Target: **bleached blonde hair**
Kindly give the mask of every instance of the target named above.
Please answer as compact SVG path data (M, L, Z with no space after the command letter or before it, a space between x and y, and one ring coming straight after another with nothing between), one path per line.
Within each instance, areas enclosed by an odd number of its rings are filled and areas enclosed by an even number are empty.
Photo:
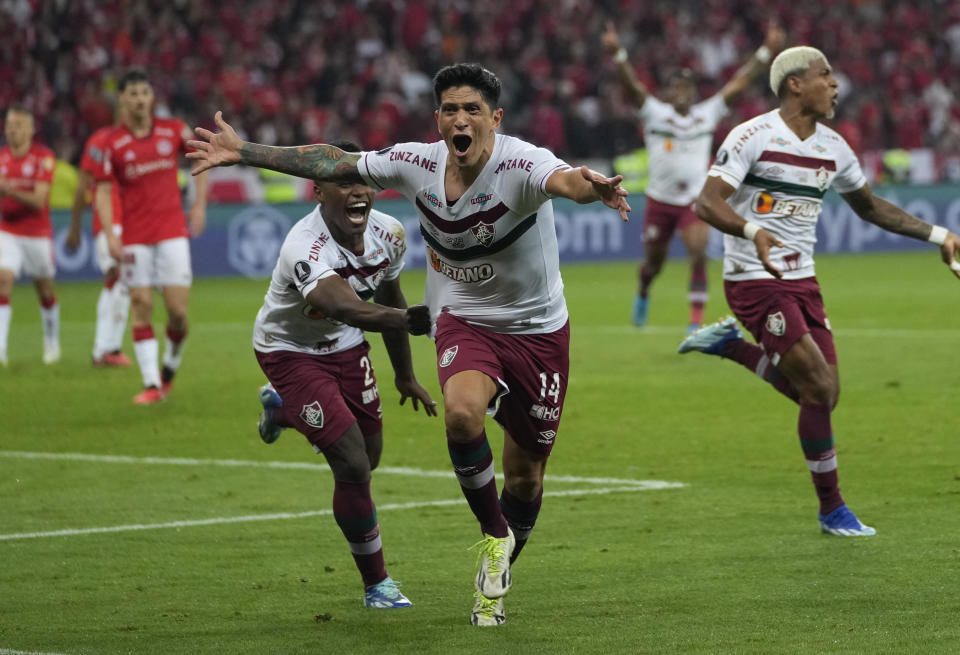
M796 46L784 50L773 60L770 70L770 87L774 94L779 97L781 84L789 75L801 75L809 68L810 63L818 59L822 59L829 64L825 55L818 49L808 46Z

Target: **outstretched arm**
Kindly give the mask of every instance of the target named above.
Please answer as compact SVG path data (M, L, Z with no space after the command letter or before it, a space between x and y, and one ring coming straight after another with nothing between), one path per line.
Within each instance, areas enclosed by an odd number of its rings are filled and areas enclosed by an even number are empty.
M436 403L416 379L413 369L408 334L402 330L383 330L382 337L395 374L395 384L401 396L399 404L403 405L408 396L411 400L414 410L418 409L419 403L423 403L425 411L429 416L437 416ZM374 300L378 304L399 309L407 309L407 304L398 279L382 282L375 293Z
M782 277L782 272L771 263L769 255L770 248L774 246L783 247L783 243L772 234L753 223L747 221L734 211L727 201L736 189L716 175L708 177L696 201L695 208L696 213L701 219L725 233L754 241L759 258L766 271L778 279Z
M891 203L875 195L869 184L864 184L860 189L841 195L859 217L888 231L921 240L932 242L940 246L941 258L949 266L956 276L960 279L960 264L956 261L960 253L960 238L942 227L932 225L913 216Z
M776 23L771 23L767 31L765 41L750 58L723 87L720 92L726 104L730 105L749 85L757 75L766 69L772 57L782 49L785 41L785 32Z
M608 178L586 167L561 169L551 174L546 183L546 190L550 195L568 198L580 204L584 204L600 200L607 206L617 210L624 221L628 220L627 213L632 210L626 199L628 192L620 184L624 176L620 175Z
M617 65L620 82L633 103L638 109L643 105L649 92L645 85L638 80L628 59L627 52L620 42L614 25L612 21L607 21L606 30L602 36L602 44L607 53L613 58Z
M312 307L327 317L367 331L382 332L392 330L405 331L415 335L428 334L431 324L428 307L422 305L400 309L362 301L346 281L338 276L330 276L320 280L306 298Z
M194 176L213 167L243 164L268 169L318 181L364 183L357 168L360 153L348 153L336 147L324 144L287 147L277 147L242 141L231 126L222 119L222 112L218 111L215 116L215 122L220 131L216 134L199 126L194 131L201 140L190 140L187 145L195 151L187 153L186 157L196 162L192 172Z

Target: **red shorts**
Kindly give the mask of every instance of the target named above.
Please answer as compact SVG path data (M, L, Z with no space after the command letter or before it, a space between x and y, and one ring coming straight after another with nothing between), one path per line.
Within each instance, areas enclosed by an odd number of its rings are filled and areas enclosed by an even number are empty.
M381 404L373 369L369 356L370 345L365 341L351 349L327 355L318 355L289 351L255 352L257 360L265 374L283 401L282 425L298 429L319 452L328 447L347 431L352 424L357 423L363 435L370 435L382 431Z
M471 325L462 319L444 312L437 319L436 341L439 381L442 388L450 377L459 372L469 370L480 371L494 380L499 390L488 411L523 449L546 456L550 454L558 431L568 381L569 365L569 322L555 332L543 334L501 334Z
M681 232L691 225L701 222L693 210L693 204L680 206L663 203L646 196L646 207L644 215L644 243L654 245L664 245L669 243L678 228Z
M796 280L773 280L725 281L724 285L727 302L738 319L771 356L771 361L776 365L782 355L805 334L809 333L822 352L827 363L833 365L837 363L836 351L819 286L815 277Z

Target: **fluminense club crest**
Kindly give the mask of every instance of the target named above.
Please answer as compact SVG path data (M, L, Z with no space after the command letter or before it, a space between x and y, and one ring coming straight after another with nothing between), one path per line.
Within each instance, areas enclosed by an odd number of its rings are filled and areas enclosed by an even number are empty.
M778 312L768 315L766 323L766 329L772 334L776 336L784 336L786 329L786 325L785 318L782 312Z
M445 350L440 359L439 364L440 367L446 367L450 365L453 361L458 352L458 346L454 346Z
M324 418L322 409L319 402L315 400L308 405L303 405L302 409L300 413L300 418L308 425L319 429L323 427Z
M471 230L478 241L484 246L488 246L493 242L495 235L495 228L493 224L490 224L481 222L471 228Z
M816 178L818 186L821 191L826 190L830 182L829 178L829 174L827 170L823 165L816 172Z

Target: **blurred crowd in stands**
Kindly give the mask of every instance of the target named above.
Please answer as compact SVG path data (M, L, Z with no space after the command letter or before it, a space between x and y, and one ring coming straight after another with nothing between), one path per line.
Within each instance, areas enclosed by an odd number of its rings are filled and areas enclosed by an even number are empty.
M162 115L176 115L192 125L209 125L217 108L251 140L281 145L351 138L371 149L406 140L435 140L431 75L447 62L480 61L503 79L504 130L545 146L570 160L607 159L642 145L638 126L617 85L614 67L599 45L605 21L613 19L639 75L655 93L670 72L681 65L695 70L703 98L716 91L761 42L768 20L777 20L787 31L789 44L812 44L827 53L841 82L841 102L833 124L858 152L927 148L937 162L936 179L960 179L960 165L948 163L960 156L960 2L953 0L823 0L817 2L722 0L349 0L236 0L220 3L185 0L0 0L0 108L17 101L33 108L38 118L38 136L63 159L76 162L86 135L111 121L117 76L133 64L149 69ZM775 98L762 80L739 100L718 134L719 140L733 124L773 107Z

